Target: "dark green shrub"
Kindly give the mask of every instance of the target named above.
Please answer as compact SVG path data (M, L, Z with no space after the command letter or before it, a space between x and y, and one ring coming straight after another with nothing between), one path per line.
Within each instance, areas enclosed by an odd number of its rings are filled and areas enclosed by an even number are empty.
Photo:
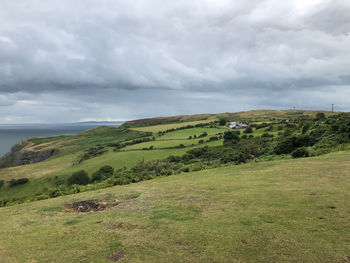
M240 139L238 134L234 131L226 131L224 134L224 144L226 144L237 143Z
M325 119L326 115L325 117L325 113L320 112L319 111L316 115L315 119L317 120L321 120Z
M249 127L245 129L244 132L245 133L252 133L253 131L254 130L250 127Z
M80 163L91 158L101 155L107 151L103 146L95 146L97 147L92 147L88 149L86 153L83 155L79 161L79 163Z
M4 185L5 181L4 180L0 180L0 188Z
M225 119L220 119L219 122L220 127L221 126L225 126L227 122L227 120Z
M82 170L79 171L74 173L69 177L67 181L68 185L78 184L79 185L87 185L90 181L90 179L86 171Z
M198 138L202 138L207 136L209 134L206 132L204 132L198 136Z
M22 184L28 183L29 181L29 179L27 178L21 178L19 179L13 179L9 182L9 186L11 187L16 186Z
M291 153L291 155L293 158L308 157L309 155L308 151L305 147L301 147L296 149Z
M186 167L181 170L184 172L190 172L190 171L189 167Z
M114 171L114 168L110 166L107 165L102 167L92 175L92 177L91 181L94 182L99 182L105 180L109 178L113 175Z

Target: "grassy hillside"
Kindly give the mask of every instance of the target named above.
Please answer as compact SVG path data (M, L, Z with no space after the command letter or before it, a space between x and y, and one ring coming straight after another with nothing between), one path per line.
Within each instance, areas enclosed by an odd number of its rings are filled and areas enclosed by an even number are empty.
M264 121L268 121L274 119L283 119L296 118L302 116L309 116L314 118L318 112L323 112L328 116L334 114L329 111L321 111L299 110L251 110L249 111L245 111L232 113L206 114L189 115L185 115L166 117L160 117L143 119L131 121L126 122L123 126L126 127L137 127L152 126L164 124L168 124L170 125L176 123L180 124L184 122L200 122L214 120L222 118L233 119L233 120L246 119Z
M253 137L261 137L267 135L276 137L288 129L288 122L300 119L311 120L317 113L312 111L283 111L261 110L247 112L168 117L131 121L119 128L111 127L102 127L74 135L59 136L44 138L33 138L26 141L23 148L18 153L29 152L33 153L54 150L59 153L44 161L33 163L19 166L0 169L0 184L3 179L5 184L0 187L0 202L5 201L9 204L13 204L45 198L54 189L65 183L68 177L73 173L84 169L90 176L103 166L108 165L115 169L130 168L141 162L164 159L170 156L181 156L190 150L205 146L212 147L221 146L223 142L223 133L229 130L227 125L220 125L218 120L223 119L230 121L245 121L254 126L252 131L249 135ZM12 179L29 178L29 183L13 187L9 186ZM193 167L189 170L202 169L202 165L198 167ZM269 130L257 126L267 126ZM332 114L325 111L326 116ZM9 163L14 160L7 158ZM245 136L242 131L240 137ZM93 189L99 186L92 186Z
M350 262L350 202L350 176L350 152L341 152L311 158L254 163L175 175L124 186L117 186L105 189L8 207L0 208L0 254L1 262L110 262L118 258L118 262L328 262ZM65 206L73 201L99 199L105 202L117 202L118 205L102 211L85 213L73 211Z

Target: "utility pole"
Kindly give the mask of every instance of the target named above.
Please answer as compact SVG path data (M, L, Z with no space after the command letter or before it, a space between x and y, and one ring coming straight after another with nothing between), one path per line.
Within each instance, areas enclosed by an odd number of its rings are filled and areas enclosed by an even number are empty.
M332 114L334 111L334 104L332 104Z

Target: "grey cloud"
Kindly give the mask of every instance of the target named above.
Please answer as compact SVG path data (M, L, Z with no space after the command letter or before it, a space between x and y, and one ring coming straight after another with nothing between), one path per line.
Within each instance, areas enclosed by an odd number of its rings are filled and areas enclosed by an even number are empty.
M345 111L350 100L345 97L350 86L350 15L350 3L345 0L297 0L288 2L276 0L259 1L227 0L166 1L156 0L145 1L79 0L44 1L34 0L15 1L3 0L0 9L0 96L0 105L8 107L1 115L21 116L31 121L35 119L46 121L52 116L60 120L72 121L83 118L121 117L129 118L167 114L230 111L251 108L267 107L284 108L299 102L301 106L315 108L338 102ZM24 101L35 101L40 104L22 103L17 94L25 94L29 99ZM70 109L73 113L68 116L56 113L63 109ZM319 98L312 102L307 96ZM52 103L46 106L44 99ZM45 115L41 110L46 107ZM235 101L230 103L225 98ZM330 89L333 95L328 95Z

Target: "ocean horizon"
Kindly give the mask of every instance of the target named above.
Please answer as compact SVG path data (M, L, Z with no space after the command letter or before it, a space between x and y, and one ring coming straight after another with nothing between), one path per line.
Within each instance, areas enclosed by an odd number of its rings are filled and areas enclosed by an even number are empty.
M120 126L124 122L81 122L77 123L73 123L51 124L46 123L34 124L0 124L0 156L2 156L10 151L11 147L18 142L31 138L36 137L45 137L77 133L101 126Z

